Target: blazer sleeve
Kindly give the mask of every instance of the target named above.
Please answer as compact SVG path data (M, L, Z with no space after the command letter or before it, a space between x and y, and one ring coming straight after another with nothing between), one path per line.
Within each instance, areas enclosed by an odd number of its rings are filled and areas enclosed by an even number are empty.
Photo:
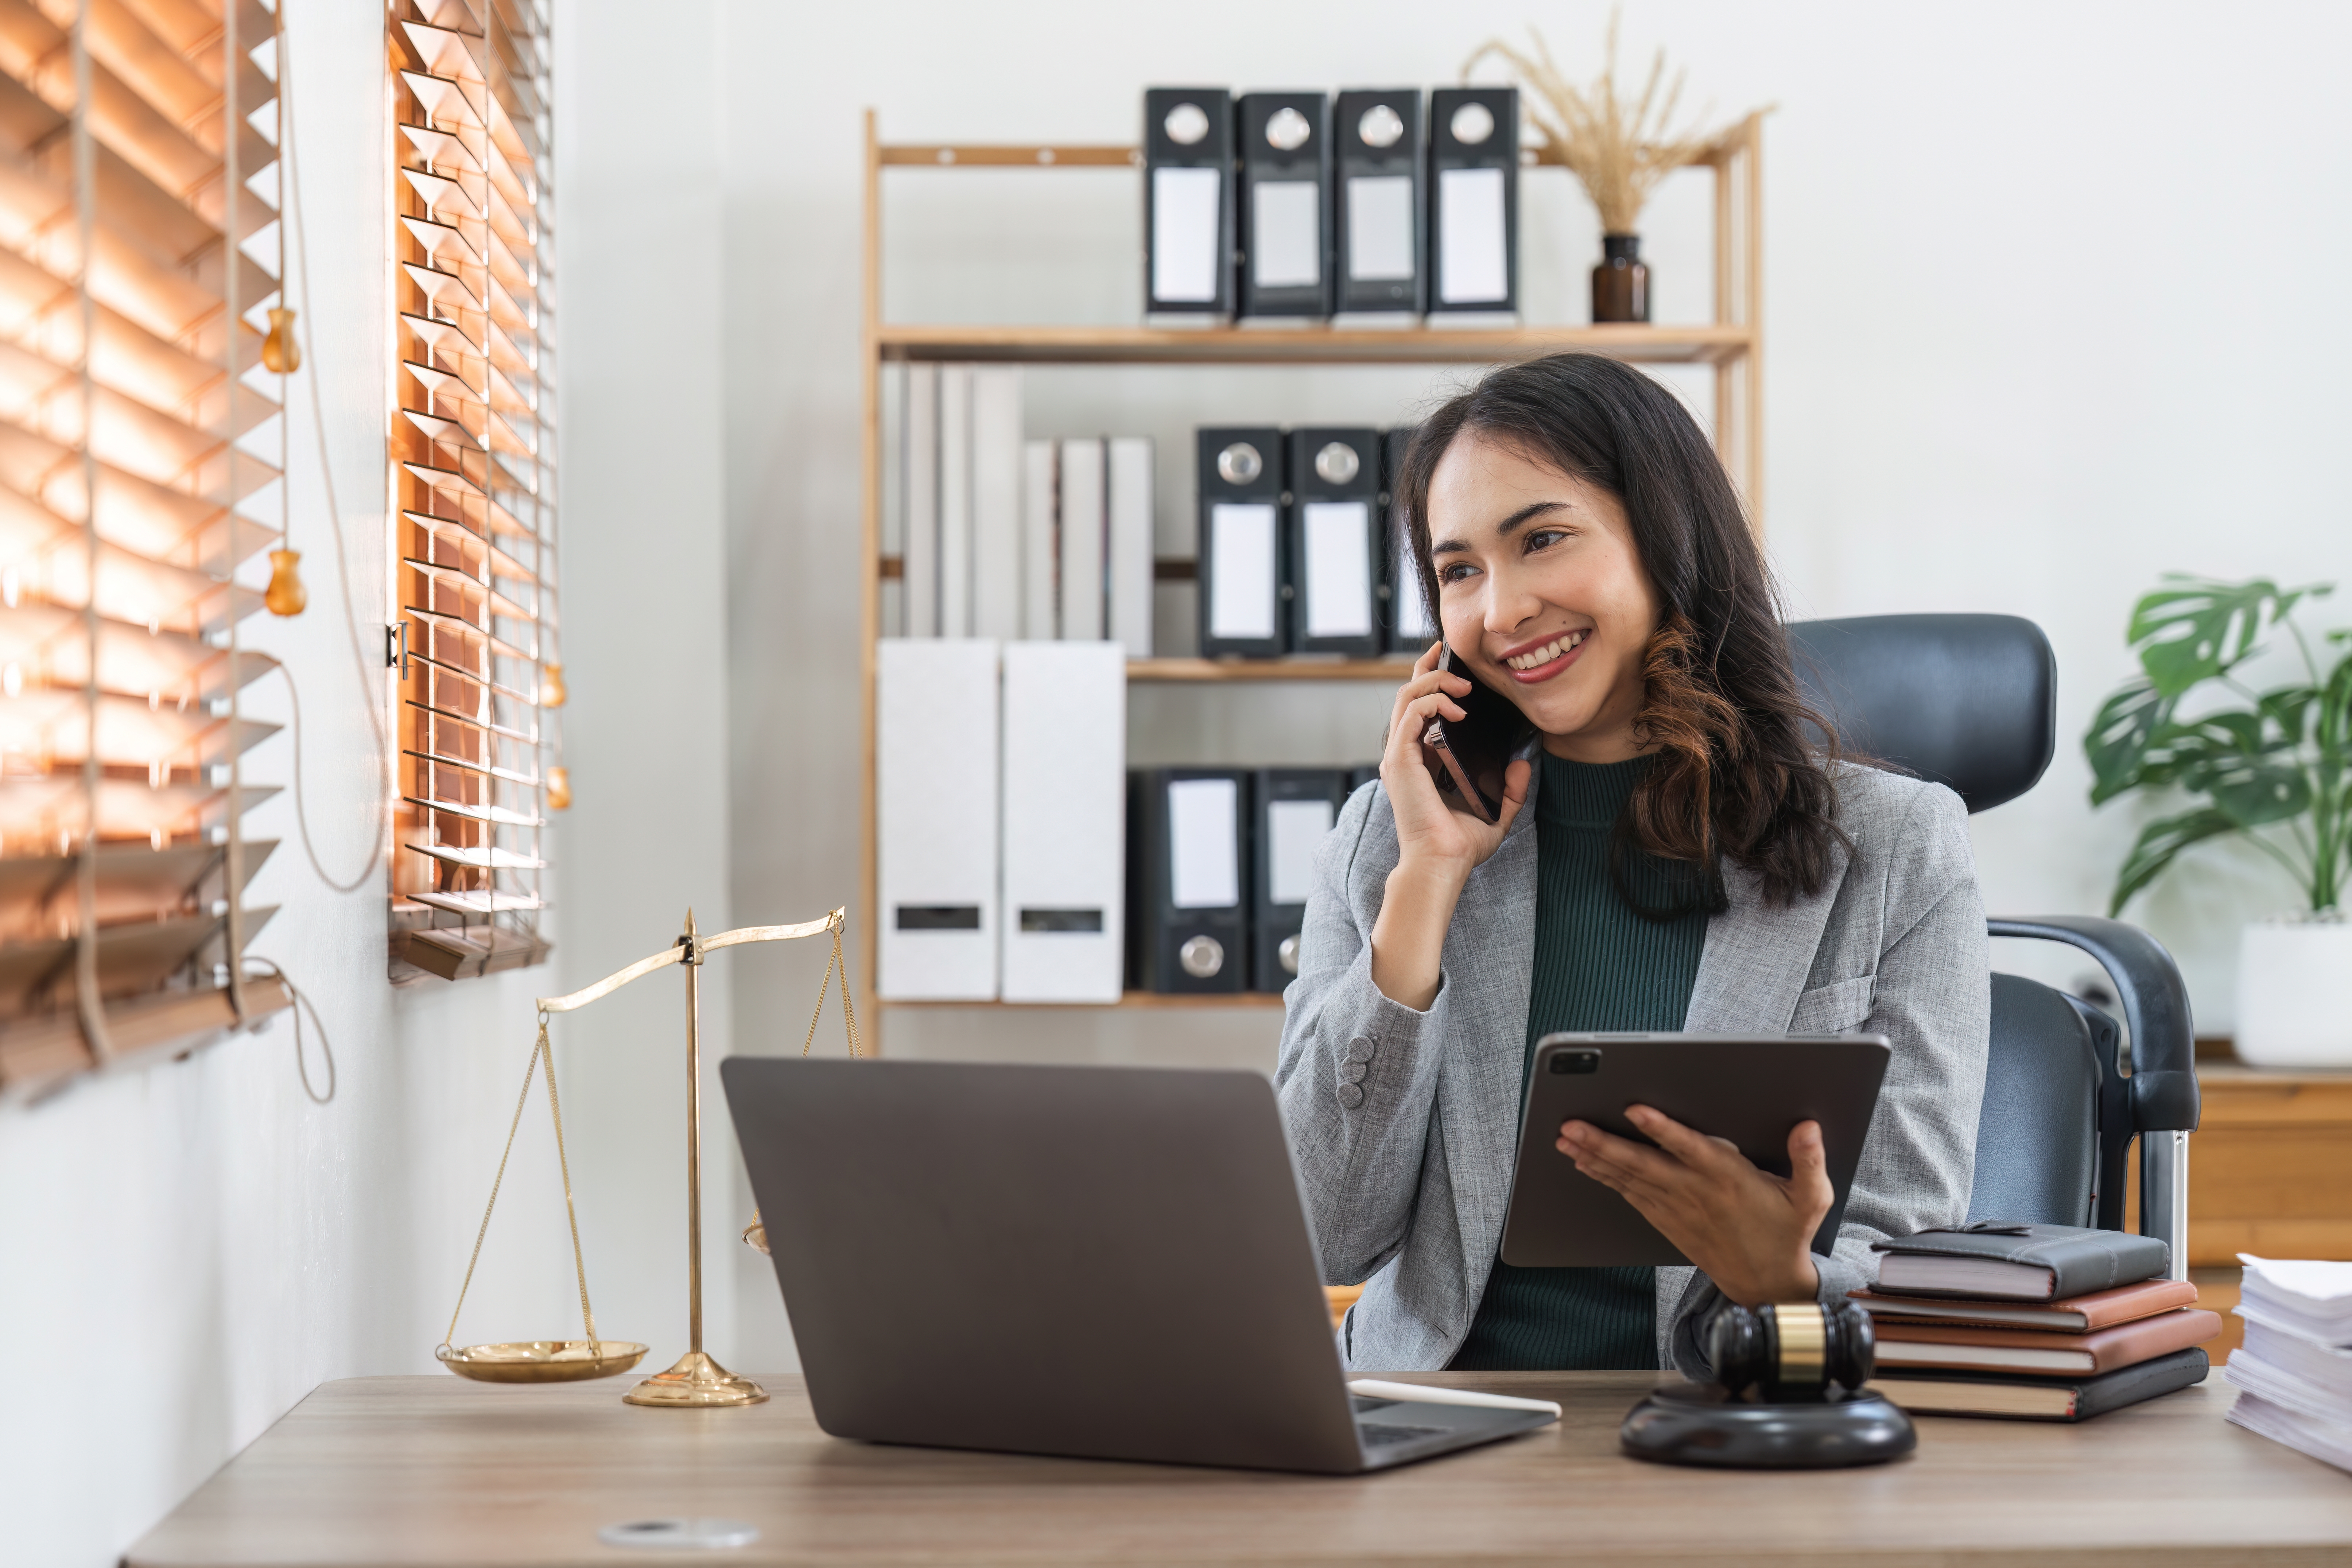
M1885 1035L1893 1050L1832 1254L1814 1254L1823 1306L1835 1305L1875 1278L1874 1240L1965 1221L1971 1197L1975 1145L1990 1046L1990 985L1989 939L1964 806L1958 796L1941 785L1919 788L1883 845L1865 848L1886 858L1879 951L1868 983L1869 1012L1852 1031ZM1712 1375L1698 1333L1720 1295L1703 1274L1695 1277L1676 1312L1673 1344L1675 1367L1696 1378Z
M1445 977L1427 1012L1408 1008L1380 993L1370 973L1370 933L1386 886L1379 849L1394 833L1383 788L1374 784L1356 792L1318 855L1316 881L1306 905L1297 976L1285 991L1285 1022L1275 1083L1328 1284L1360 1283L1384 1266L1402 1244L1412 1212L1434 1116L1448 1004Z

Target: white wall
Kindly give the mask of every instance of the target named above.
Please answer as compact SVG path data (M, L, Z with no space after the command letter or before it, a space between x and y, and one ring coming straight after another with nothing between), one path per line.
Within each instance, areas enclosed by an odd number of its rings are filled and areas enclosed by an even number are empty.
M599 2L561 8L555 87L563 549L566 746L575 801L560 839L566 940L555 967L569 990L672 944L690 907L705 933L729 926L726 596L721 510L718 5L676 0L651 28L641 7ZM554 1025L586 1152L572 1166L603 1330L654 1345L645 1371L668 1365L686 1347L683 973L673 968ZM707 1292L706 1336L722 1361L731 1352L734 1156L714 1070L730 1033L730 988L722 981L703 985L706 1253L719 1285ZM657 136L643 109L647 82L663 85Z

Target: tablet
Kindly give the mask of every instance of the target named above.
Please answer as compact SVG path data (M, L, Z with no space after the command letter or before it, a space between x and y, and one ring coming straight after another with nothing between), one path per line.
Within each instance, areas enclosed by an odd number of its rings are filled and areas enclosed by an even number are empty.
M1559 1033L1538 1040L1524 1098L1518 1152L1501 1247L1501 1259L1516 1267L1673 1266L1691 1262L1615 1191L1582 1174L1556 1147L1560 1123L1576 1118L1636 1142L1651 1142L1622 1116L1628 1105L1645 1104L1697 1131L1729 1141L1760 1169L1786 1176L1788 1131L1807 1119L1820 1122L1834 1201L1812 1244L1813 1252L1828 1254L1838 1230L1891 1051L1881 1036L1715 1036L1670 1033Z

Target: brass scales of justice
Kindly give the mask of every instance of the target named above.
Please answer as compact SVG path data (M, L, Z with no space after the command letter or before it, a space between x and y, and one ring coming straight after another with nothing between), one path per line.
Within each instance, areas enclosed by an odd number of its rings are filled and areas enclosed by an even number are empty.
M680 1408L739 1406L763 1402L770 1396L758 1384L728 1372L703 1351L700 1221L698 976L708 954L727 947L832 934L832 950L802 1055L810 1051L827 991L839 974L848 1053L861 1055L842 941L846 908L837 908L823 918L799 924L746 927L707 937L698 934L690 909L675 944L574 993L537 1000L538 1031L520 1096L447 1333L435 1353L451 1371L477 1380L508 1383L568 1382L614 1375L632 1369L649 1349L641 1342L600 1340L590 1304L568 1168L548 1025L550 1015L579 1010L656 971L677 963L686 970L688 1240L689 1350L673 1367L639 1382L622 1398L631 1405ZM521 1342L453 1347L454 1336L535 1076L543 1068L558 1152L585 1335L584 1340ZM756 1216L745 1241L766 1251Z

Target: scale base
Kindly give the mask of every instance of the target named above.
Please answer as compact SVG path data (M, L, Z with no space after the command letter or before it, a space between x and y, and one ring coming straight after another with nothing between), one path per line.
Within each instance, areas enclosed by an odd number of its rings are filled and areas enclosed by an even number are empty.
M624 1402L643 1406L688 1408L742 1406L767 1401L768 1393L754 1382L729 1373L710 1357L698 1350L689 1352L670 1369L642 1381L623 1396Z
M1832 1468L1884 1463L1911 1453L1916 1447L1916 1431L1902 1409L1868 1388L1839 1401L1753 1402L1730 1396L1720 1384L1669 1384L1654 1390L1632 1409L1621 1429L1621 1445L1632 1456L1657 1462L1728 1468Z

